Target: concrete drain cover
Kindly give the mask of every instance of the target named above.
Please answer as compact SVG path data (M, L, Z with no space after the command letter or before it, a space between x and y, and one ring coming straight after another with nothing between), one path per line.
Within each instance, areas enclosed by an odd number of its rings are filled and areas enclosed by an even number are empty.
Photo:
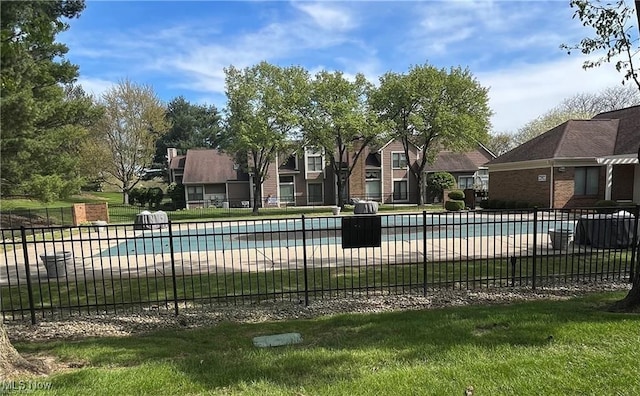
M272 347L288 345L301 343L303 341L300 333L286 333L280 334L253 337L253 344L257 347Z

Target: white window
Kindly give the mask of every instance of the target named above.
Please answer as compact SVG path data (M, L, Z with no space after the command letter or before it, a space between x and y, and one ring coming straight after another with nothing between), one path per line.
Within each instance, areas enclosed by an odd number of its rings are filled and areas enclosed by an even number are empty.
M458 188L461 189L472 189L474 184L474 180L473 176L460 176L458 179Z
M394 201L404 201L408 200L408 180L404 179L405 180L395 180L393 183L393 197Z
M187 200L190 201L200 201L204 200L203 186L187 186Z
M307 187L308 187L308 203L322 203L323 201L323 184L321 183L309 183Z
M574 175L574 195L597 195L599 188L600 167L576 167Z
M322 150L312 147L310 147L305 150L306 164L306 172L321 172L323 169L323 161Z
M405 156L404 152L392 152L392 168L395 169L405 169L407 166L406 156Z
M382 195L380 174L380 170L367 170L365 174L366 183L365 188L365 193L366 195L365 199L370 200L381 200Z
M315 155L311 156L311 155L307 157L307 170L311 172L318 172L322 171L322 156L320 155Z
M295 190L294 183L294 176L290 175L282 175L279 179L280 183L279 190L279 201L282 203L294 203Z

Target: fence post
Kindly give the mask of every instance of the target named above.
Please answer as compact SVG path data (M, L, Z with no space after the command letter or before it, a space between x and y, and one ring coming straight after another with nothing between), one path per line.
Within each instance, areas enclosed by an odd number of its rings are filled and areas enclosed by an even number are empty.
M426 297L427 293L427 237L426 214L426 210L423 210L423 225L422 229L423 233L423 296Z
M33 297L33 293L30 274L29 261L27 249L26 234L26 230L23 224L21 227L21 241L23 250L23 254L25 265L26 278L28 295L29 307L31 319L31 322L34 326L36 323L35 310Z
M170 254L171 262L171 269L173 289L174 305L174 312L177 317L179 313L178 307L177 284L175 266L175 257L173 243L172 223L169 219L168 223L169 239Z
M633 283L634 275L636 270L638 257L638 240L639 236L638 234L638 230L640 211L640 205L636 205L635 208L634 218L635 218L634 224L634 228L632 244L631 263L630 268L629 279L629 283Z
M302 230L303 252L303 259L304 281L304 288L305 302L305 306L309 305L308 281L307 264L306 240L306 232L305 217L302 213Z
M534 206L534 215L533 234L534 232L533 239L533 252L532 283L532 287L535 291L536 287L536 279L537 273L536 269L537 263L537 234L538 208Z

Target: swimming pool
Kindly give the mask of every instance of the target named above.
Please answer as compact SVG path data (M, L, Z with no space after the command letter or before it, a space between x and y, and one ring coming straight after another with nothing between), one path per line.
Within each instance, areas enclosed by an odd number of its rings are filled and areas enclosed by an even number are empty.
M309 246L341 244L341 217L319 217L315 218L295 219L197 223L196 227L189 223L174 224L171 238L167 229L159 231L144 231L136 236L100 252L101 257L132 255L161 254L170 253L169 239L173 239L174 252L212 251L244 249L283 248L303 246L303 223L305 242ZM484 214L470 214L462 215L458 213L443 215L393 215L381 216L383 241L409 241L426 239L466 238L492 236L514 236L534 233L534 221L522 215L509 217ZM575 222L563 220L539 220L537 224L537 233L545 233L551 228L561 228L573 231Z

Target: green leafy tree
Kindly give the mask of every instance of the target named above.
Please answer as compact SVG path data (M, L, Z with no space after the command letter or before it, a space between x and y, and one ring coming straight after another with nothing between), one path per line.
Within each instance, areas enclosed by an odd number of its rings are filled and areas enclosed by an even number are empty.
M623 82L630 81L640 90L640 78L635 57L638 52L638 41L631 36L635 28L628 22L634 16L634 9L623 0L609 1L604 2L599 0L572 0L570 3L571 7L576 9L573 17L579 19L583 25L594 29L594 36L584 38L578 44L572 45L562 44L561 48L566 50L570 55L573 50L579 50L583 55L597 54L598 56L595 60L591 59L584 61L583 68L587 69L601 66L604 63L614 63L616 70L625 74Z
M303 131L305 145L323 151L328 165L336 180L337 206L344 207L344 190L351 174L362 154L369 145L384 138L386 126L377 121L376 114L372 112L368 104L368 97L373 87L362 74L357 74L353 81L349 81L341 72L332 72L322 71L316 74L315 79L311 81L309 101L305 107L301 123Z
M269 165L275 161L278 155L286 153L291 145L291 140L299 130L299 110L308 96L304 91L308 85L309 74L301 67L281 67L262 62L257 65L240 70L232 66L225 69L226 77L226 91L228 99L228 114L224 150L236 156L239 164L246 163L253 180L253 212L257 214L262 200L261 190L268 173Z
M448 71L425 65L411 67L407 74L387 73L381 77L379 88L373 96L373 106L378 112L382 120L389 122L396 137L402 141L409 169L416 179L420 193L418 205L424 205L424 175L428 165L432 163L440 149L463 151L475 147L478 142L488 141L489 119L492 113L488 105L488 89L482 87L467 69L453 68ZM422 150L422 157L415 161L409 157L411 144Z
M1 9L1 57L0 126L2 133L0 152L1 193L5 196L17 194L31 196L45 201L67 196L78 191L83 179L83 170L79 162L79 149L88 132L88 128L99 115L99 109L85 95L81 95L71 85L78 75L78 68L64 58L69 48L55 40L56 35L68 29L67 19L77 17L84 8L84 1L29 1L25 2L3 2Z
M180 153L185 154L187 149L196 148L217 148L220 146L222 137L222 122L220 114L215 106L198 105L188 102L184 97L180 96L172 100L167 106L166 117L170 127L167 133L161 136L156 143L156 150L154 162L159 163L164 163L167 152L167 148L172 147L177 148Z
M97 126L98 135L109 150L109 157L105 165L106 182L117 186L123 194L123 203L128 203L128 194L140 180L141 171L152 163L155 150L155 143L158 138L169 129L165 117L165 108L150 86L144 85L138 85L128 80L124 80L103 94L102 101L105 111L103 116Z

